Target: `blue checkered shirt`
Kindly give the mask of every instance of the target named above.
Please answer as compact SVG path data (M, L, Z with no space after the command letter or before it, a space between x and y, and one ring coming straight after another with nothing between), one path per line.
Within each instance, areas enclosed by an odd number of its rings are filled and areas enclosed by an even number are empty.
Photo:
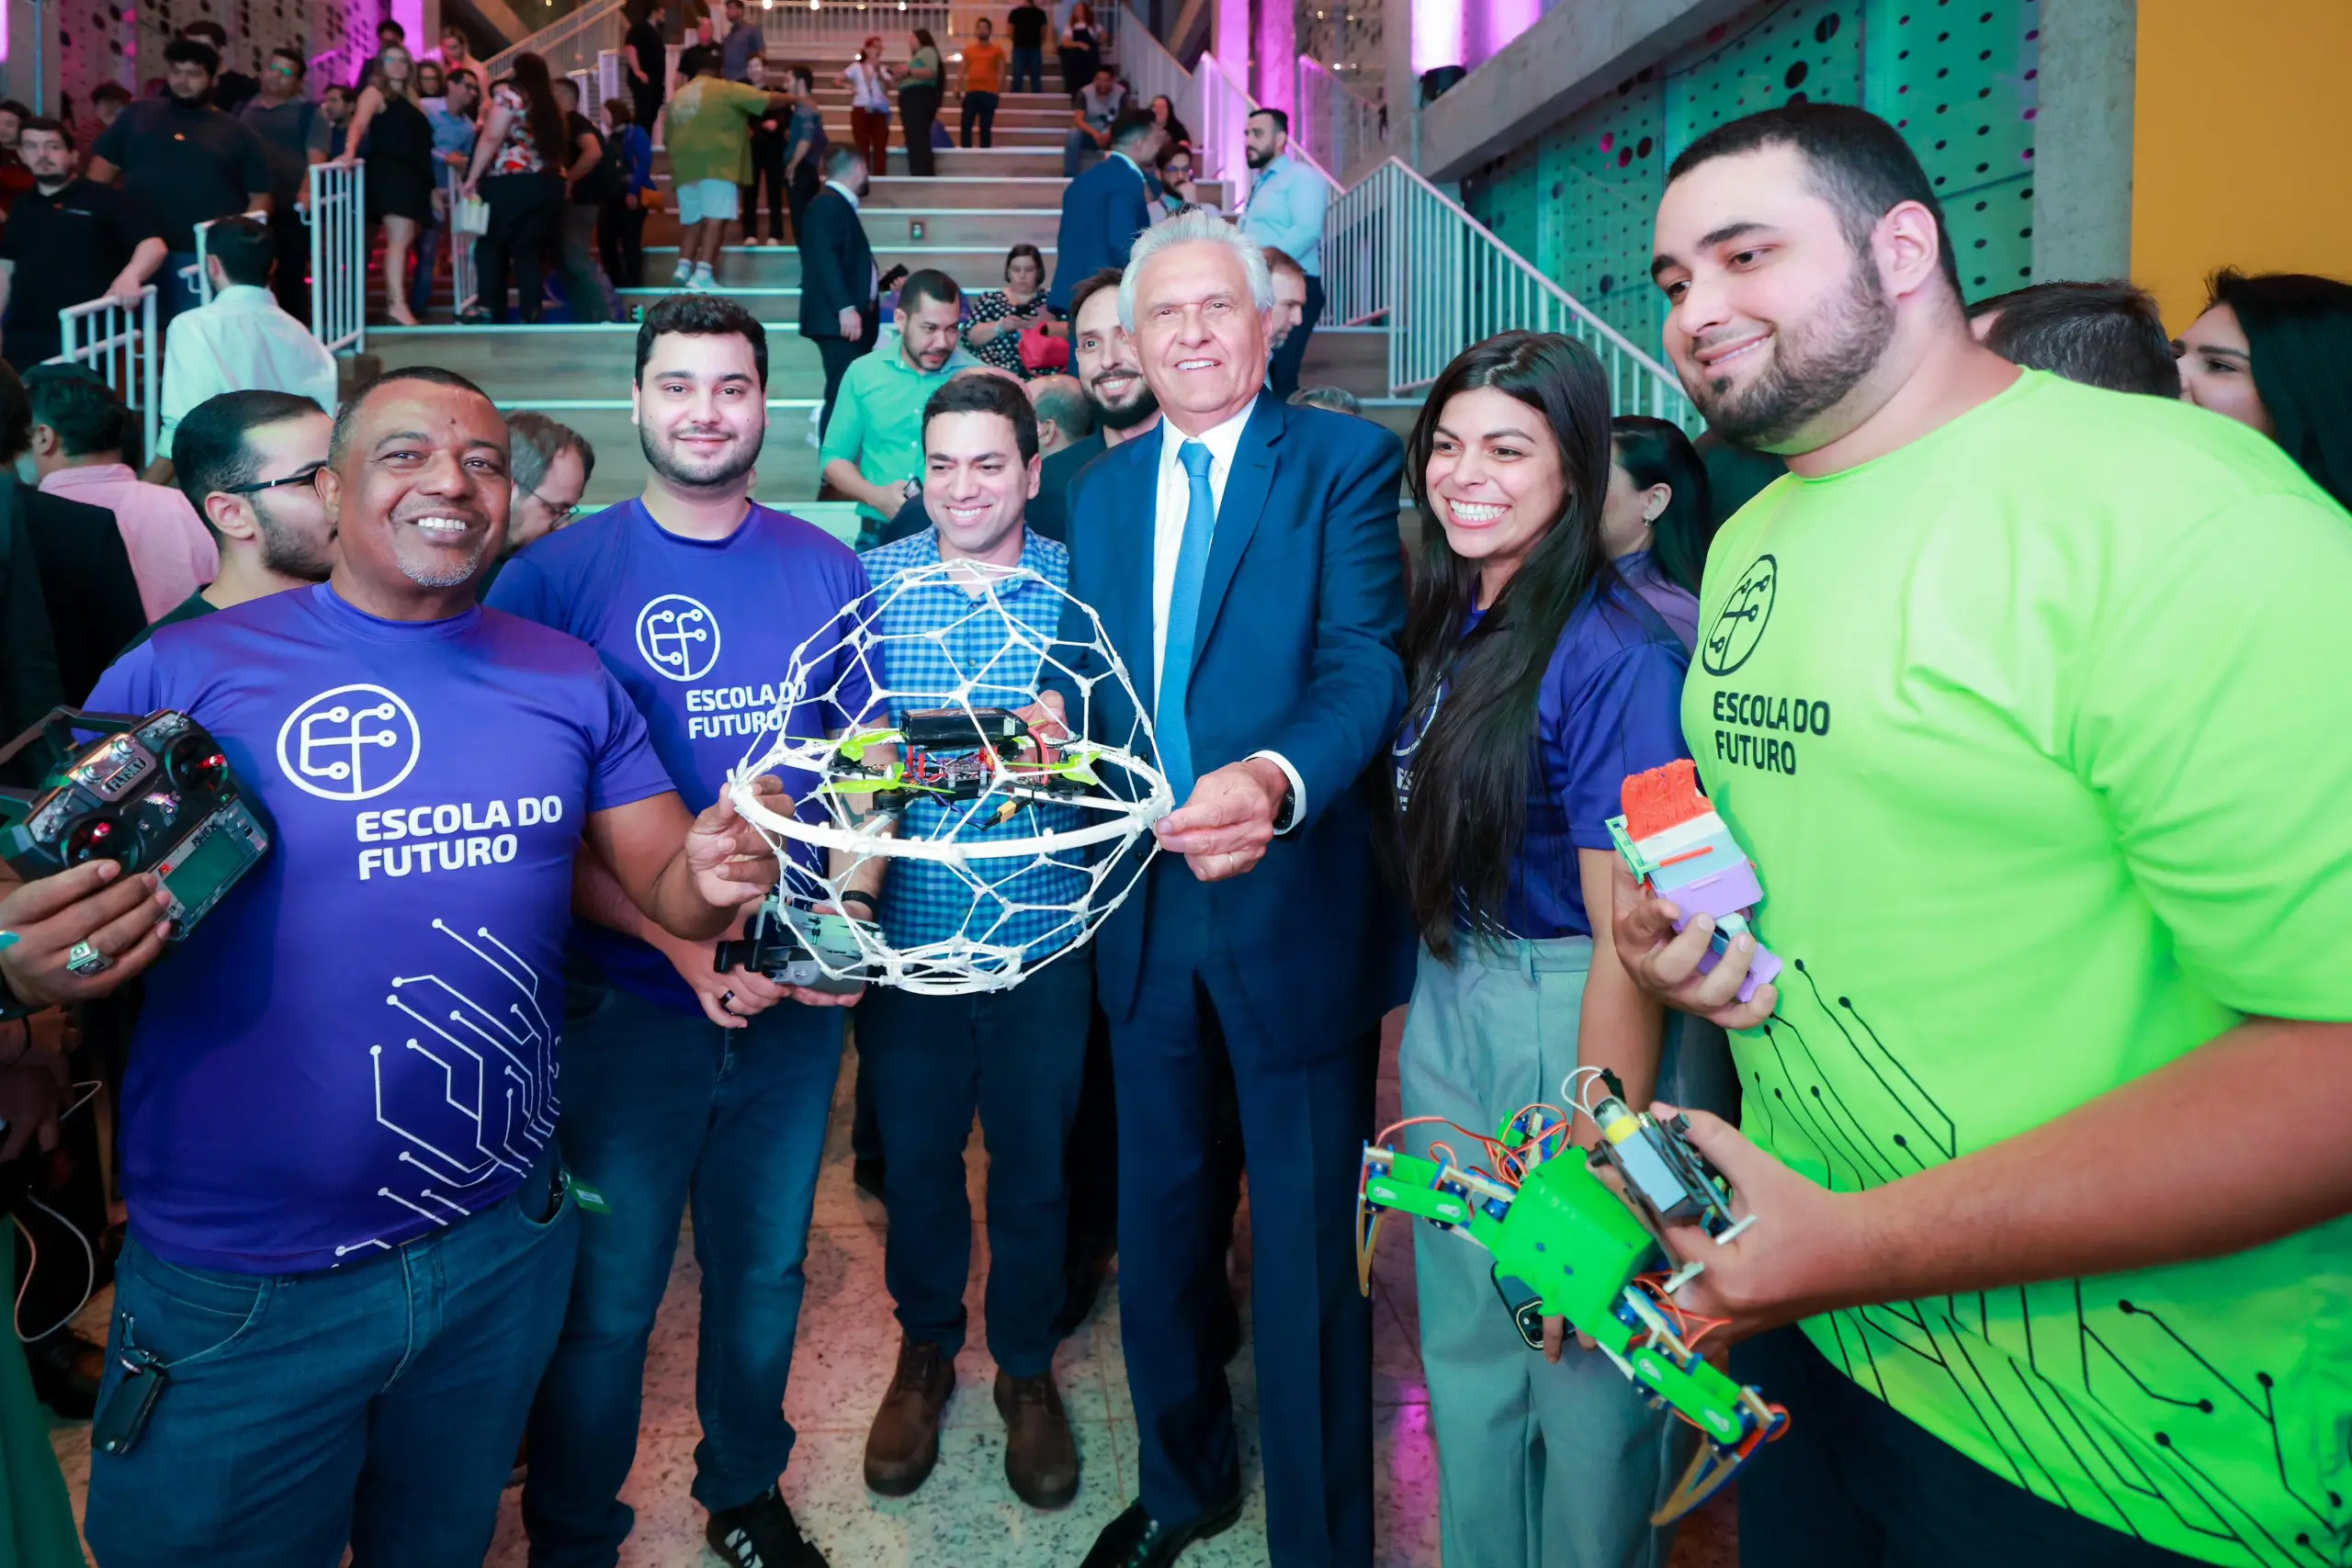
M881 614L877 626L884 638L880 675L890 693L894 724L910 711L954 705L1025 707L1035 701L1041 682L1037 648L1057 636L1069 577L1069 557L1064 546L1030 532L1018 565L1039 579L999 581L994 591L1004 615L955 584L944 581L898 589L900 575L941 562L935 529L928 529L862 554ZM1021 948L1030 964L1068 944L1081 928L1080 916L1070 908L1087 891L1086 852L1070 850L1046 861L1031 857L967 861L962 867L909 857L893 861L879 915L887 940L901 951L965 935L989 944ZM959 841L1028 837L1080 827L1085 814L1074 807L1024 805L1005 823L957 822L975 803L937 801L916 795L900 830L908 838L935 838L951 831ZM1005 622L1016 620L1035 643L1023 643ZM967 698L957 694L966 681L973 682Z

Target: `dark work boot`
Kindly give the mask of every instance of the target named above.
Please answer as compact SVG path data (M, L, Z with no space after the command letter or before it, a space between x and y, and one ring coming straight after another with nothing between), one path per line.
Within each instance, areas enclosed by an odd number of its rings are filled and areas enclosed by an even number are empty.
M1042 1509L1060 1508L1070 1502L1079 1487L1080 1464L1072 1430L1050 1372L1035 1377L1014 1378L999 1369L994 1389L995 1404L1007 1423L1006 1474L1012 1490L1026 1505Z
M865 1481L871 1490L884 1496L901 1497L914 1492L929 1475L937 1462L941 1419L955 1387L954 1365L938 1344L904 1339L894 1377L869 1431L864 1460Z

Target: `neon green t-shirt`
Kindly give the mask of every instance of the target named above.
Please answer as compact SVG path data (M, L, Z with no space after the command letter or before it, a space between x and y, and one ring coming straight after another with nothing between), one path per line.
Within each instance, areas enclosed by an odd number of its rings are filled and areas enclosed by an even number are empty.
M676 185L714 179L740 185L751 180L750 125L766 113L771 96L763 89L710 76L698 76L681 87L667 107L664 140Z
M2014 1136L2187 1054L2249 1015L2352 1021L2352 523L2267 438L2186 404L2086 389L2031 371L1996 399L1901 451L1823 479L1780 479L1728 522L1712 550L1683 722L1709 793L1762 873L1758 938L1787 963L1774 1018L1735 1042L1747 1134L1798 1170L1841 1191L1871 1187ZM1838 1313L1805 1323L1821 1351L1865 1388L1981 1464L2075 1513L2215 1564L2335 1564L2346 1561L2352 1417L2352 1221L2210 1261ZM2197 1125L2148 1127L2193 1168L2200 1145L2256 1137L2292 1083L2249 1083Z

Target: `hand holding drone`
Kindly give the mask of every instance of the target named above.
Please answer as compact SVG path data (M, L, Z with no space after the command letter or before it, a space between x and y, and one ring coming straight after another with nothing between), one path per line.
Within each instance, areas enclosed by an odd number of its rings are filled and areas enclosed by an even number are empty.
M1542 1346L1541 1319L1557 1315L1595 1342L1654 1404L1670 1408L1703 1438L1688 1470L1651 1522L1668 1524L1699 1506L1732 1478L1756 1450L1785 1429L1788 1414L1703 1360L1696 1347L1722 1320L1695 1317L1677 1304L1674 1293L1704 1267L1695 1262L1672 1269L1660 1238L1667 1225L1699 1225L1721 1246L1744 1232L1754 1219L1733 1216L1728 1185L1687 1140L1683 1120L1665 1124L1625 1105L1614 1077L1597 1067L1579 1067L1563 1087L1572 1112L1540 1104L1521 1108L1490 1137L1453 1127L1484 1147L1489 1169L1464 1167L1442 1141L1428 1159L1398 1152L1388 1142L1408 1122L1390 1127L1364 1149L1357 1222L1360 1283L1367 1292L1380 1215L1392 1208L1428 1221L1492 1252L1497 1290L1532 1349ZM1571 1114L1582 1113L1601 1131L1589 1159L1571 1158ZM1514 1306L1502 1283L1508 1278L1535 1293ZM1578 1098L1596 1079L1607 1089L1597 1104ZM1598 1168L1616 1174L1623 1198L1594 1173Z
M1156 846L1149 828L1172 807L1144 704L1092 609L1033 570L948 560L903 571L847 606L794 651L771 722L729 780L737 808L775 852L784 882L765 919L720 956L768 973L817 971L842 990L865 982L941 996L1005 988L1083 942L1137 883ZM813 913L841 901L862 868L870 889L877 862L891 867L880 897L917 899L910 908L963 911L956 930L895 945L880 925ZM831 712L830 735L794 733L795 720L813 707ZM792 804L760 797L760 779L784 774ZM953 587L951 621L922 598Z

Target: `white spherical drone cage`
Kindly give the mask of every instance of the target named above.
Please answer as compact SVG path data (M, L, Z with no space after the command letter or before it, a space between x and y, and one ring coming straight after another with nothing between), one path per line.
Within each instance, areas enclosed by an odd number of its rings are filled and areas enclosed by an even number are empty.
M843 893L873 861L887 863L880 896L887 908L899 866L925 884L929 903L970 895L963 922L951 935L897 948L872 923L855 921L856 960L808 943L825 974L937 996L1002 990L1082 945L1136 886L1158 845L1150 826L1173 807L1146 706L1092 608L1034 570L956 560L910 570L845 606L795 649L765 728L728 779L736 807L767 840L781 867L775 907L799 931L796 911L841 903ZM945 757L905 745L903 721L910 712L961 711L976 738L1001 721L990 710L1028 708L1050 687L1070 701L1064 742L956 747ZM956 587L964 611L952 624L887 632L884 614L902 593L944 585ZM1043 586L1059 611L1055 631L1044 634L1017 615L1002 596L1017 584ZM966 668L953 640L972 616L989 621L995 650L978 669ZM1098 735L1099 686L1114 682L1134 719L1114 742ZM842 728L823 737L791 733L793 716L814 703L841 715ZM899 666L952 670L949 683L907 674L892 685L893 646L922 641ZM754 793L754 781L765 773L785 774L789 810ZM903 814L873 809L893 793L909 803ZM978 837L1020 824L1012 837Z

